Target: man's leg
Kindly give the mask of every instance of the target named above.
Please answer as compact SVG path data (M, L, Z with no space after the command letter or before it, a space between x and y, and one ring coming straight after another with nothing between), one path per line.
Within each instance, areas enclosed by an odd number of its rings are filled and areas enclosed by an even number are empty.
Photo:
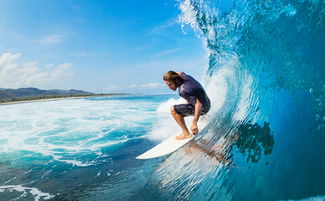
M192 137L192 136L189 131L185 123L184 118L183 116L179 114L174 110L174 106L172 106L171 109L171 113L173 117L181 128L182 130L182 134L181 134L175 137L179 140L188 138Z

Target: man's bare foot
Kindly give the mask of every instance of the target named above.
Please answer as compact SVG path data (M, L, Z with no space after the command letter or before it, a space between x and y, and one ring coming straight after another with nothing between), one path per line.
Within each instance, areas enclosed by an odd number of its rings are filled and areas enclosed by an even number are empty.
M176 140L181 140L189 138L190 138L193 136L189 133L182 133L174 138L178 139Z

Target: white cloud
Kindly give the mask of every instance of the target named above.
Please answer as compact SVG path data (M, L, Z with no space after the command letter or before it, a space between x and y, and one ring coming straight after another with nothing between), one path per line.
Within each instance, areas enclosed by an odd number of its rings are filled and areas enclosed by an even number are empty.
M52 44L59 43L63 41L63 36L61 35L55 34L57 35L53 35L47 36L39 40L40 43L47 44Z
M64 63L55 67L54 65L50 64L44 67L45 70L42 71L37 65L37 62L19 63L18 60L21 56L21 54L4 53L4 54L0 56L0 87L7 88L14 88L34 86L39 86L42 84L47 83L66 77L71 77L75 73L71 69L71 63Z
M138 84L139 85L135 84L130 85L131 88L140 88L138 87L145 88L157 88L162 87L165 85L162 83L160 83L156 82L158 83L152 83Z

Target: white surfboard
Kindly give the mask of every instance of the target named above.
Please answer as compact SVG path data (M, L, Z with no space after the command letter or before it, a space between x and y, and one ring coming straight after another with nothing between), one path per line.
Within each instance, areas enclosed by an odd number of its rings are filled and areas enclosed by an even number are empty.
M182 140L178 140L174 138L178 135L180 134L177 134L167 139L161 143L144 153L135 158L138 159L149 159L158 157L166 155L171 153L175 151L180 148L194 138L189 138Z

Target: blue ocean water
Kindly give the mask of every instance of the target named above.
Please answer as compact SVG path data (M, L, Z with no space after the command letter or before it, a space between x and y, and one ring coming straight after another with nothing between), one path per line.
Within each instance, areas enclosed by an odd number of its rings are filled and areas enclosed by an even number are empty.
M212 107L207 118L207 124L191 142L171 155L151 160L134 160L136 156L178 131L177 126L168 113L170 105L180 101L176 95L132 96L85 98L6 105L0 105L0 200L202 200L233 201L268 200L325 200L325 112L324 108L325 84L324 52L325 44L325 18L324 1L293 0L271 1L243 0L230 1L208 0L186 0L179 2L180 13L179 20L182 25L189 25L203 41L209 55L209 64L203 84L212 102ZM183 26L185 33L188 26Z
M133 169L141 165L144 161L137 161L135 157L156 144L158 139L162 139L169 134L159 136L159 129L157 134L152 134L155 130L154 126L159 127L158 121L170 121L168 110L159 109L160 105L168 104L167 100L172 101L177 97L173 95L163 95L141 96L123 96L95 97L46 101L1 105L0 110L0 186L1 200L44 200L48 199L63 200L93 200L89 194L108 185L112 187L116 194L110 195L109 198L102 197L103 200L119 198L118 194L122 191L117 185L129 185L127 181L131 178L132 174L142 175L142 172L132 173L132 171L143 171Z

